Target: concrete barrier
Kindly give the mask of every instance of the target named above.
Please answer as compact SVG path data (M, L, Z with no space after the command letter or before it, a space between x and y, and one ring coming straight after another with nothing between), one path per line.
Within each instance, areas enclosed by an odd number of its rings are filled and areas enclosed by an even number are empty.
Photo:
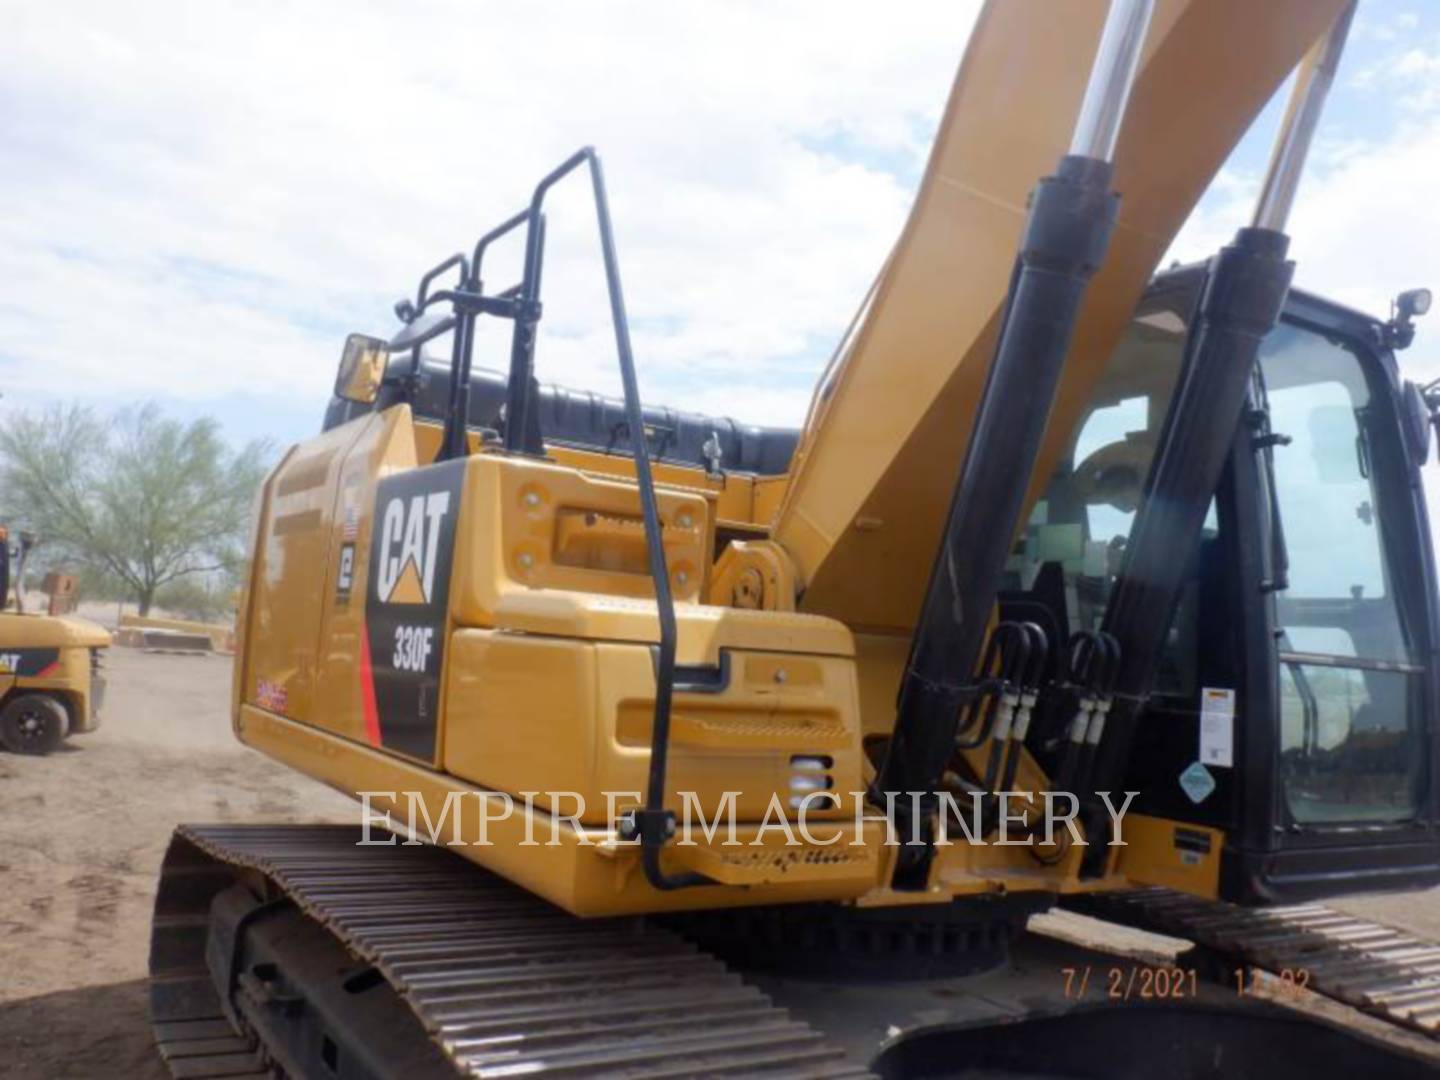
M164 642L169 641L180 651L212 651L233 654L235 646L233 625L211 624L185 620L142 616L125 614L120 617L118 629L114 639L117 645L138 648L161 649L169 647ZM200 637L208 644L201 644Z

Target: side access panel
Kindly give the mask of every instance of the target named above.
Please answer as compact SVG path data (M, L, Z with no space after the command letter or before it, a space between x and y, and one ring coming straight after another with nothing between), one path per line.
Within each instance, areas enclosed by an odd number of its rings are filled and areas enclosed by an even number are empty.
M359 673L363 659L364 601L369 574L367 565L376 487L381 476L416 468L414 440L408 407L403 406L349 422L295 448L267 481L246 603L247 623L239 637L243 658L238 664L238 701L364 742L367 734L365 698Z

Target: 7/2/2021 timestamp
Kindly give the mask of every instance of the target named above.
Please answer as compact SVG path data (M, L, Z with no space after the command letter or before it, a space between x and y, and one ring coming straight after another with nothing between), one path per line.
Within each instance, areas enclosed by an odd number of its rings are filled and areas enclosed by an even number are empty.
M1060 972L1064 980L1064 996L1072 1001L1101 996L1114 1001L1149 1000L1179 1000L1198 997L1199 981L1197 970L1193 968L1141 965L1122 965L1097 968L1086 965L1062 968ZM1309 973L1304 969L1289 969L1273 974L1238 967L1232 974L1232 985L1238 995L1270 997L1297 996L1309 988Z

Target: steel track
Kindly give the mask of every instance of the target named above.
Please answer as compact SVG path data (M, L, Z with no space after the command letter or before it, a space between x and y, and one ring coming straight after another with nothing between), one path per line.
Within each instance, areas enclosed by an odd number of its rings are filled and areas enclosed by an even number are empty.
M176 832L162 870L151 949L152 1019L159 1050L177 1080L280 1075L276 1059L221 997L206 962L211 900L245 873L263 875L273 889L385 977L460 1075L659 1078L740 1076L844 1078L870 1075L813 1029L772 1004L763 993L678 936L635 919L582 921L444 849L427 846L359 847L360 829L346 826L182 826Z
M1207 949L1233 967L1256 968L1302 981L1306 988L1396 1024L1440 1039L1440 945L1383 925L1359 919L1315 903L1265 908L1246 908L1223 902L1203 900L1164 888L1148 888L1132 892L1107 894L1066 903L1073 908L1108 920L1191 940Z

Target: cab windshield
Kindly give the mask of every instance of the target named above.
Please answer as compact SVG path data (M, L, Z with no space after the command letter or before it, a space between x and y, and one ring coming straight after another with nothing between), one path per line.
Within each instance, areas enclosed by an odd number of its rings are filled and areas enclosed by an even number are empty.
M1010 561L1011 587L1043 599L1047 607L1064 615L1063 636L1101 627L1178 375L1186 342L1192 290L1171 290L1144 300L1092 392L1088 410L1076 426L1074 439L1033 510L1021 546ZM1158 675L1157 693L1198 696L1193 584L1186 587ZM1213 544L1219 532L1213 500L1201 544Z
M1424 768L1420 667L1399 597L1404 593L1387 538L1387 499L1403 514L1405 477L1395 467L1398 432L1392 413L1377 406L1359 356L1309 327L1283 322L1262 344L1257 395L1268 395L1270 428L1288 439L1256 459L1269 508L1255 508L1272 540L1262 562L1288 561L1288 582L1281 576L1263 592L1277 634L1272 666L1279 683L1278 760L1287 820L1304 825L1402 821L1417 815ZM1111 358L1009 565L1010 585L1062 615L1066 633L1101 627L1181 365L1194 296L1189 288L1173 288L1147 297ZM1216 677L1213 653L1228 628L1201 622L1200 580L1216 581L1224 523L1212 498L1192 573L1167 636L1154 693L1186 711L1198 711L1202 680Z

